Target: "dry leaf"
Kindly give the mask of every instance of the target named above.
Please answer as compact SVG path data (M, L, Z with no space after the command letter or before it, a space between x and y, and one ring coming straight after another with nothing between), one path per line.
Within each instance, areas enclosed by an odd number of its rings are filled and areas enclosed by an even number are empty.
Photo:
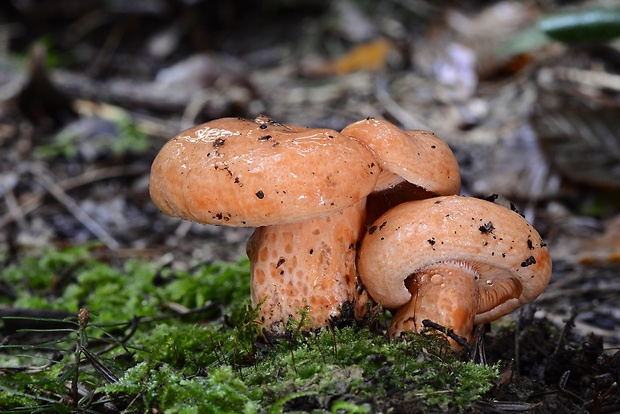
M583 264L602 262L613 262L620 263L620 215L607 222L605 232L601 235L586 243L578 257L578 261Z
M620 189L620 119L617 109L605 110L595 110L581 109L579 110L565 110L554 112L548 112L536 118L534 124L543 149L551 164L565 179L578 184L599 188Z
M393 43L386 39L380 39L369 42L360 44L354 47L344 55L332 61L326 60L320 58L306 59L301 65L300 70L304 76L312 78L346 74L363 70L374 71L380 70L387 66L391 59L394 57L398 58L399 52L397 48Z

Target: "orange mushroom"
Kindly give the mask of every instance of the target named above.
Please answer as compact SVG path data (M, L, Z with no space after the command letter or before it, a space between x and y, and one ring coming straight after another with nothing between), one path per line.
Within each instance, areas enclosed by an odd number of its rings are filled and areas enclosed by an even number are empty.
M362 241L357 262L359 275L365 287L374 300L386 308L396 310L389 331L390 335L397 335L404 331L420 331L426 318L471 341L473 325L487 323L511 312L523 304L533 301L548 284L551 273L551 259L546 245L534 228L518 213L488 201L463 196L443 196L434 198L403 203L393 208L378 218L368 230Z
M252 120L229 118L214 120L182 132L166 143L159 152L151 167L150 196L163 213L204 224L250 227L296 222L327 215L352 205L367 195L374 187L380 170L374 158L363 146L335 131L328 129L313 129L281 124L262 116Z
M374 118L367 118L349 125L342 130L343 134L359 141L370 150L378 161L382 169L376 186L368 199L367 206L368 219L370 223L390 208L406 201L428 198L439 195L457 195L460 191L461 183L458 163L450 148L446 143L430 132L419 130L410 130L404 131L387 121Z
M375 186L380 169L371 153L359 143L333 130L305 128L281 124L262 116L252 120L229 118L212 121L181 133L165 144L153 162L150 180L150 193L155 204L166 214L206 224L258 227L248 244L252 276L251 287L254 306L260 304L259 316L266 327L280 333L289 317L300 319L297 310L307 310L309 328L325 326L330 318L337 317L347 303L356 304L355 246L364 231L365 211L365 198Z

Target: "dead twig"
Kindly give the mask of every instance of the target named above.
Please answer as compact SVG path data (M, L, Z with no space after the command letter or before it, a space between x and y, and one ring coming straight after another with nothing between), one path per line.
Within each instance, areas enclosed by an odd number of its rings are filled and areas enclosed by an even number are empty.
M618 332L613 330L605 329L601 328L578 321L574 321L574 328L577 332L582 335L586 335L592 333L603 338L610 338L613 340L617 341L618 337ZM541 318L545 318L558 327L562 327L566 325L565 316L559 315L551 312L543 311L539 311Z
M561 349L567 336L570 332L575 326L575 320L577 316L577 312L575 308L571 307L569 311L569 317L566 319L559 337L558 342L551 357L557 356Z
M578 297L583 297L587 295L590 295L599 297L604 294L616 294L620 292L620 282L612 281L600 281L595 285L582 285L574 287L559 288L562 281L557 282L559 283L553 285L554 289L543 292L537 300L537 303L543 303L550 302L552 303L559 298ZM581 278L573 278L578 281Z
M475 326L472 344L471 353L471 361L479 363L482 365L487 365L487 361L486 356L484 345L484 336L486 325L484 324L480 324Z
M559 79L580 84L586 86L602 89L604 88L619 91L620 89L620 76L611 73L581 69L569 67L558 67L553 70L553 74Z
M471 346L464 337L458 335L451 329L443 326L428 319L424 319L421 324L426 328L430 328L438 331L444 334L449 338L455 341L459 345L464 348L467 352L471 353Z
M116 249L121 247L121 244L116 240L95 220L84 210L80 207L78 203L71 197L59 186L49 178L49 173L40 167L31 169L36 181L40 184L58 201L79 221L92 233L106 245L109 249Z
M431 128L419 120L411 113L398 104L390 95L388 89L388 84L386 76L378 76L376 83L375 94L378 101L382 104L384 109L402 125L404 129L414 129L431 131Z
M590 413L595 414L599 414L604 412L603 408L605 401L611 399L617 392L618 386L617 382L613 382L606 390L602 392L597 389L593 389L593 399L585 402L583 405L584 409L588 409ZM616 403L617 401L617 394L616 396Z
M53 185L60 192L65 193L76 188L90 184L94 182L112 178L144 174L148 171L148 167L132 165L130 166L116 166L87 171L80 175L69 178ZM10 208L8 213L0 217L0 229L14 221L18 221L20 217L24 217L41 206L41 204L46 194L45 192L37 192L29 195L22 203ZM32 167L27 170L32 170Z
M29 227L25 219L25 215L23 210L21 209L13 191L12 186L6 186L4 193L4 199L8 210L10 215L14 218L20 229L25 230Z

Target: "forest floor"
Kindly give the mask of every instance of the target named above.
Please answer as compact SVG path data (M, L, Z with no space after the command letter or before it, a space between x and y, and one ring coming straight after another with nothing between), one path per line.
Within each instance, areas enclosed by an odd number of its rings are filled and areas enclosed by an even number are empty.
M484 336L486 363L499 368L491 389L464 410L471 412L594 413L620 412L620 278L620 118L620 50L608 38L572 43L550 32L540 33L540 18L566 11L553 1L510 2L474 1L436 3L404 0L327 2L270 0L250 10L239 1L225 2L157 0L128 2L42 0L38 2L5 2L0 8L0 189L1 315L64 318L69 305L63 303L77 278L73 271L93 258L122 268L134 259L147 260L157 272L191 272L205 264L239 261L245 254L245 243L253 229L205 226L165 216L150 201L148 186L150 165L162 144L182 130L212 119L231 116L251 119L262 113L282 123L337 129L370 116L387 119L405 129L431 130L450 145L461 166L463 194L483 198L498 193L503 203L513 202L547 241L554 263L551 284L534 303L486 329ZM401 393L371 399L348 399L375 412L429 412ZM352 406L337 406L301 392L274 412L356 412ZM31 331L26 336L9 318L2 323L3 346L37 342ZM572 2L571 19L562 29L571 35L582 14L600 7L596 1ZM42 286L34 286L32 258L49 258L37 271L57 272ZM61 251L88 246L89 253L76 254L74 264ZM75 408L75 403L41 391L42 397ZM436 411L458 412L463 406L447 404ZM10 381L13 371L2 365L0 376ZM174 280L162 277L156 281L164 286ZM114 412L103 404L99 412ZM0 391L12 390L2 381ZM80 308L83 298L70 303ZM65 412L56 405L49 412Z

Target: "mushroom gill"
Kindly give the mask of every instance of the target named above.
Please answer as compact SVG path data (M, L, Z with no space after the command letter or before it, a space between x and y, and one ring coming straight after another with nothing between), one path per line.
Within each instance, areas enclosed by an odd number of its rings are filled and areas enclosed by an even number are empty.
M518 280L511 278L507 278L503 279L498 279L494 280L490 279L480 281L479 286L479 295L477 311L479 313L486 313L495 307L495 304L505 302L511 299L517 299L522 294L523 288L521 284Z

